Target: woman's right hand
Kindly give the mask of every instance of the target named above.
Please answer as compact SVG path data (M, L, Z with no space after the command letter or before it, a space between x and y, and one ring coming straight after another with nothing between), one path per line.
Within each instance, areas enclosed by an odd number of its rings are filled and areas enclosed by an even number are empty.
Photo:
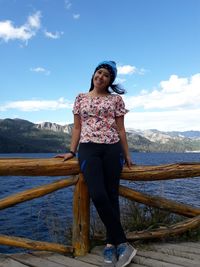
M68 152L70 153L59 154L53 157L56 158L63 158L63 162L64 161L68 160L74 157L72 153Z

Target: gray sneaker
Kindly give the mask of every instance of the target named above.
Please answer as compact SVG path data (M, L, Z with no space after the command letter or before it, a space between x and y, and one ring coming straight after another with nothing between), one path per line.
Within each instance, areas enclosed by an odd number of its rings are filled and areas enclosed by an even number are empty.
M117 246L117 250L118 260L116 264L116 267L124 267L128 265L136 254L137 250L132 246L128 243L123 243Z
M116 252L116 248L113 246L109 247L105 247L104 250L103 254L104 256L104 260L102 266L103 267L115 267L115 263L117 262Z

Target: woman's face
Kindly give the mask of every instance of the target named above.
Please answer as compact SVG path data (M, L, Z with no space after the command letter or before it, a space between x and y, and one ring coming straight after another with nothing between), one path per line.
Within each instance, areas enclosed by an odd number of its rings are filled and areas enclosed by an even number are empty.
M109 84L110 84L111 78L110 74L108 70L104 68L99 68L101 69L98 69L95 73L93 77L93 80L94 88L100 89L104 90L108 88Z

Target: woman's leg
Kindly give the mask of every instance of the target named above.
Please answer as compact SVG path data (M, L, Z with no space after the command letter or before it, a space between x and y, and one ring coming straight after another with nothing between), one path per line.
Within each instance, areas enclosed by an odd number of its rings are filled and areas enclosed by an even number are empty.
M104 145L89 143L87 144L80 144L79 151L79 160L81 169L84 175L84 177L88 187L89 193L100 217L106 228L109 239L108 241L115 245L126 241L125 235L120 222L119 217L119 212L117 209L118 204L113 199L111 200L108 194L107 186L105 185L104 168L104 163L103 156L105 153L106 148L107 150L107 145ZM110 181L110 188L112 183ZM114 195L118 194L116 191Z
M118 144L113 144L107 145L104 156L103 161L104 178L104 182L109 199L112 206L113 211L119 222L120 222L120 217L119 196L119 188L120 176L123 166L123 160L124 162L123 155L121 145L120 143L116 143ZM116 232L116 240L117 244L121 243L126 242L126 238L124 233L120 235L119 236ZM110 238L108 234L107 235L107 242L109 242Z

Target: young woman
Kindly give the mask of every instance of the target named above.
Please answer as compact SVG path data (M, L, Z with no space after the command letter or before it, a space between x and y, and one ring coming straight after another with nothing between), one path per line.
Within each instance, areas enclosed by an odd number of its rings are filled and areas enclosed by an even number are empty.
M97 65L91 80L91 86L89 92L79 94L76 98L73 111L74 115L74 124L71 141L70 152L62 155L58 155L66 160L75 156L79 145L78 156L79 164L88 188L90 196L106 229L107 235L106 245L104 251L104 261L102 266L107 267L123 267L128 265L136 254L136 250L128 243L120 221L120 215L118 191L119 186L120 174L122 170L124 159L128 167L131 167L132 163L128 148L124 124L124 116L127 112L123 100L119 94L124 94L124 90L117 85L113 83L117 75L116 63L112 61L103 61Z

